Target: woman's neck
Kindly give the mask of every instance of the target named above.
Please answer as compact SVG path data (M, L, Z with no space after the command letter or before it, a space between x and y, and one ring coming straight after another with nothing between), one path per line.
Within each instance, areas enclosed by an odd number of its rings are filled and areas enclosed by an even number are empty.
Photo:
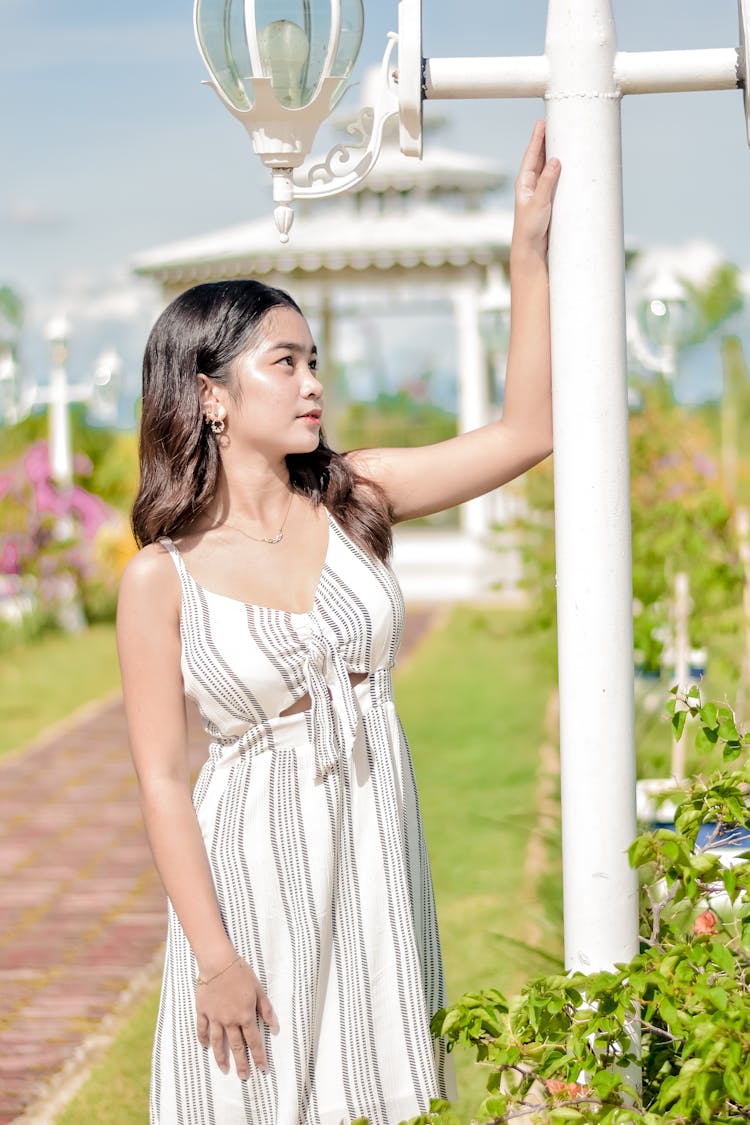
M211 526L224 524L241 529L248 524L265 526L279 522L288 509L291 487L288 470L284 460L278 465L246 465L241 469L232 467L229 472L223 467L220 474L216 495L207 513L208 520Z

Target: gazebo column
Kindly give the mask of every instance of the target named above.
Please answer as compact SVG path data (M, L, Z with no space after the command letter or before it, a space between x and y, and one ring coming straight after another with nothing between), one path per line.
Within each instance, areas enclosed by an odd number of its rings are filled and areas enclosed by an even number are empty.
M337 379L335 348L335 311L330 290L326 287L321 290L319 309L321 339L320 344L323 361L324 382L325 386L326 416L325 432L328 443L334 449L338 449L337 413L341 405L341 388Z
M460 433L475 429L489 422L490 408L486 358L480 331L480 303L481 281L477 274L469 271L457 284L453 292L453 300L457 334L458 406L458 427ZM464 504L460 512L462 529L472 538L483 539L488 535L492 525L492 502L490 496L483 496Z

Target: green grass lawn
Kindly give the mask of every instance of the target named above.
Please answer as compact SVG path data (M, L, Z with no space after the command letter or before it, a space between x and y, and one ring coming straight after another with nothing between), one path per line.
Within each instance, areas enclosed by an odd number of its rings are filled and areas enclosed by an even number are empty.
M449 990L454 999L464 991L492 986L511 991L525 975L549 968L550 961L524 946L525 921L520 884L528 835L533 825L537 754L543 736L543 716L554 678L549 635L534 633L529 618L517 613L456 610L448 623L433 632L398 672L396 688L399 709L412 745L434 877ZM61 1125L138 1125L146 1121L149 1060L156 1008L155 992L134 1009L118 1038L57 1122ZM544 942L552 964L561 955L558 850L552 846L542 884L549 916ZM467 1121L485 1083L472 1060L458 1058L460 1108Z
M20 645L0 655L0 754L24 745L52 724L67 716L78 707L114 691L119 686L119 673L115 648L114 625L94 625L77 634L50 633L33 644Z

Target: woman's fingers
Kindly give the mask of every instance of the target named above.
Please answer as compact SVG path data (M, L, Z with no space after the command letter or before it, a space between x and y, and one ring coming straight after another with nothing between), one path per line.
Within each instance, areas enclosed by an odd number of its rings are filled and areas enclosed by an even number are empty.
M557 158L552 158L546 162L538 180L535 190L540 197L540 201L545 204L552 201L558 181L561 168L560 162Z
M546 129L544 120L539 119L535 122L530 140L522 159L520 169L521 173L528 170L540 171L544 164L545 154L545 135Z
M540 121L535 126L531 141L522 161L516 183L519 198L524 201L536 195L543 204L551 201L560 171L560 161L554 158L546 160L545 128L544 122Z
M259 997L257 1006L260 1014L269 1028L273 1033L277 1033L279 1029L278 1021L273 1008L266 994L261 991Z
M196 1021L196 1035L201 1046L206 1050L209 1046L210 1041L209 1028L209 1021L205 1013L199 1011Z
M250 1071L246 1041L243 1037L244 1029L232 1028L228 1035L230 1049L234 1058L237 1074L240 1079L245 1080L249 1077Z
M223 1073L228 1073L229 1068L224 1027L220 1022L211 1022L210 1027L209 1040L217 1064Z
M545 122L540 120L535 124L531 139L522 159L517 180L517 187L525 192L533 193L537 180L545 165Z
M260 1069L267 1070L267 1060L264 1047L258 1027L257 1020L253 1020L242 1026L242 1033L246 1044L254 1063Z
M278 1031L278 1022L271 1004L257 977L247 963L238 961L234 973L222 975L222 979L204 986L199 990L196 1000L197 1009L196 1032L199 1041L204 1048L211 1048L219 1068L226 1074L230 1070L227 1044L234 1060L238 1078L246 1080L250 1073L250 1056L258 1069L266 1070L268 1066L265 1049L259 1026L258 1017L262 1018L272 1032ZM238 977L233 983L231 976Z

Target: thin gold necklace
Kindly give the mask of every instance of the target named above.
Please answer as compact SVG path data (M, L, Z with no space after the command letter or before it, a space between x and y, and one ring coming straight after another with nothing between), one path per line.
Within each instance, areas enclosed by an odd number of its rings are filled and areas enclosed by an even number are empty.
M289 515L294 494L292 490L284 518L278 532L272 536L256 537L249 534L236 526L225 523L224 526L236 531L246 538L255 542L266 543L272 545L276 544L283 540L284 534L284 529Z

